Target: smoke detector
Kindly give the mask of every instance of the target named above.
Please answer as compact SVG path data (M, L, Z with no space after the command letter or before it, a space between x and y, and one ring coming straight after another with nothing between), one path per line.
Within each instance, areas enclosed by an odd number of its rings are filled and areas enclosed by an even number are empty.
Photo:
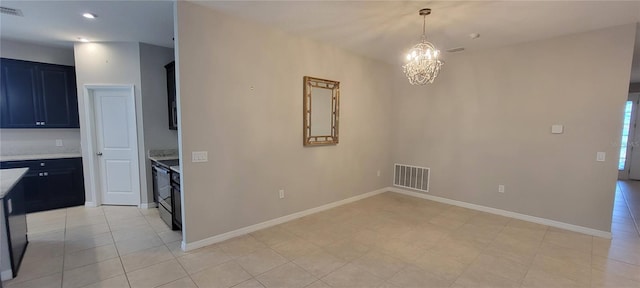
M24 16L21 10L7 7L0 7L0 13L3 14L17 16L22 17Z

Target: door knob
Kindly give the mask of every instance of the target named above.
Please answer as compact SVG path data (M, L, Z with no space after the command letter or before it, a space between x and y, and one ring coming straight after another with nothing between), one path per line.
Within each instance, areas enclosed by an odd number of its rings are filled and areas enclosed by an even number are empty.
M104 154L101 152L96 153L97 156L101 156Z

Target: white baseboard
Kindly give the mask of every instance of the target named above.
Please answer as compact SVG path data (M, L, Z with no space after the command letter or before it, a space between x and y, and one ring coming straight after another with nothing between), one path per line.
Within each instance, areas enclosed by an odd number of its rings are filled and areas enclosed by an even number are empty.
M150 202L152 203L141 203L139 206L139 208L143 209L147 209L156 208L157 206L158 205L154 202Z
M97 207L97 206L95 202L85 202L85 207Z
M321 206L298 212L270 220L235 230L197 241L189 243L183 241L181 246L183 251L187 251L203 247L236 237L257 231L266 228L280 224L306 216L353 202L379 194L388 191L388 188L383 188L338 201L327 204Z
M499 215L535 223L572 231L608 239L613 238L610 232L603 231L585 227L552 220L509 211L460 201L440 197L408 190L395 187L388 187L387 190L393 192L443 203L461 207L475 210Z
M0 280L2 281L6 281L12 279L13 279L13 274L11 269L7 270L5 270L0 272Z

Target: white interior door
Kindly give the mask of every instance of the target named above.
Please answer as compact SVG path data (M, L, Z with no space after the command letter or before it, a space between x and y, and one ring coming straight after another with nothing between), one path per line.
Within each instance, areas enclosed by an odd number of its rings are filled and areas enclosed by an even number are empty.
M118 87L105 87L93 89L95 129L95 151L97 160L99 184L101 189L102 204L121 205L140 205L140 183L136 126L135 102L133 89Z

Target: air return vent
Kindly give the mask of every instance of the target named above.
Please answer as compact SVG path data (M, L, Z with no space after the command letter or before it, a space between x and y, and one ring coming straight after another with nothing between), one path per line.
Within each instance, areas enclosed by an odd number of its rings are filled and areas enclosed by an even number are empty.
M19 9L10 8L6 7L0 7L0 13L3 14L17 16L23 17L23 14L21 10Z
M452 48L445 51L448 52L452 53L464 51L466 49L463 47L455 47L457 48Z
M424 192L428 192L429 190L430 168L414 166L402 164L394 164L394 186L395 186L417 190Z

